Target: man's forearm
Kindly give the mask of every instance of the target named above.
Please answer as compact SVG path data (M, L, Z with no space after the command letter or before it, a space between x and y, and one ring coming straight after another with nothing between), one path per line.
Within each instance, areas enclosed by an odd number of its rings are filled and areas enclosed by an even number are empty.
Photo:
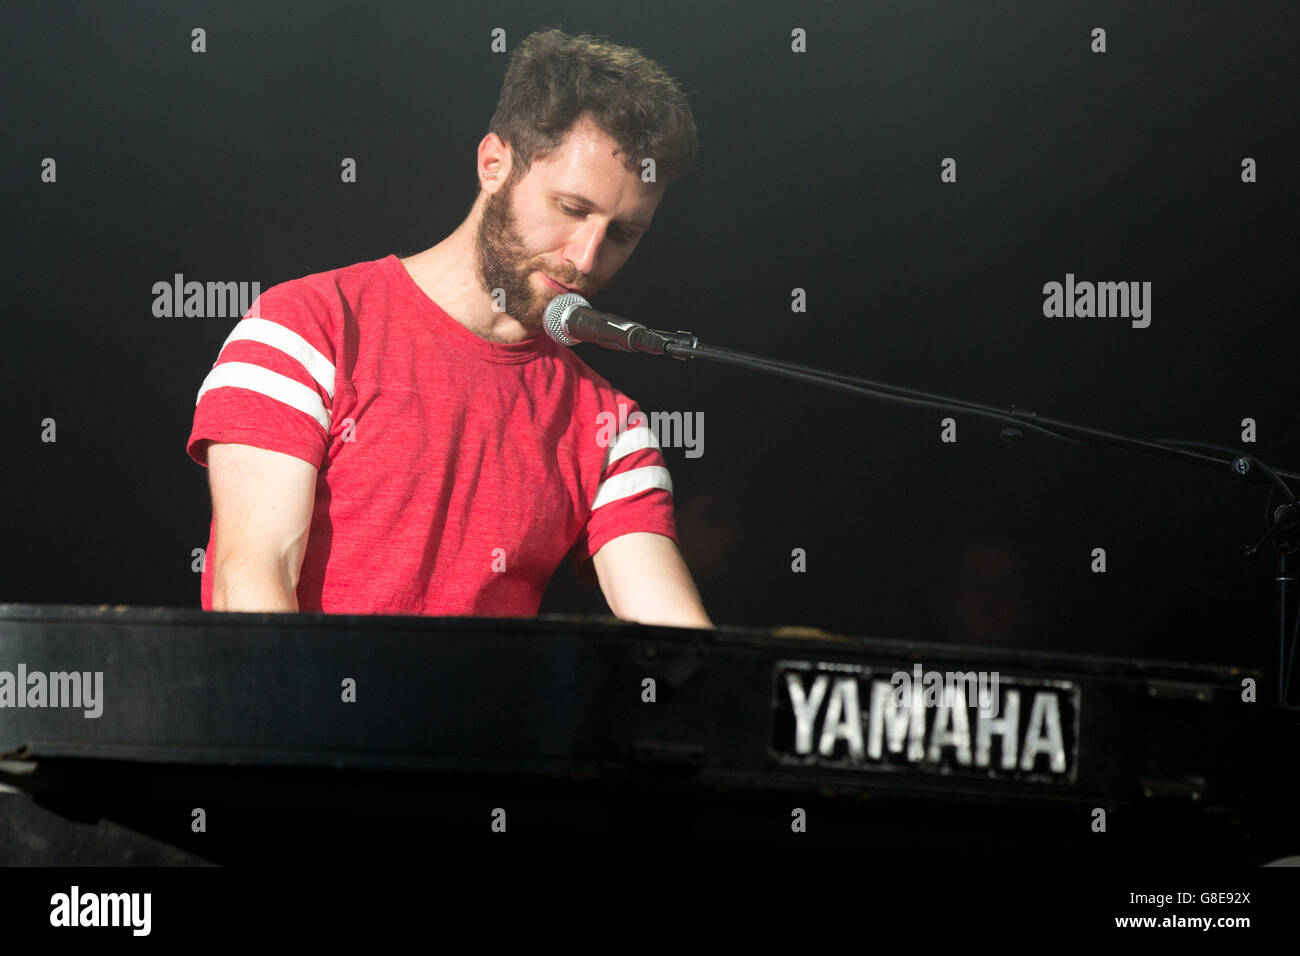
M698 601L692 602L683 602L672 605L658 605L651 608L640 609L617 615L621 618L647 624L681 627L710 628L715 627Z
M618 617L646 624L682 627L710 628L714 626L704 609L699 593L684 564L670 564L658 574L648 575L647 586L624 595L618 608L610 607Z
M710 628L714 626L705 612L697 589L674 541L669 537L651 533L631 533L611 540L594 555L593 561L602 590L611 610L617 617L642 623L672 626Z
M297 612L298 606L295 586L286 570L269 565L232 564L215 568L211 609L218 611L261 612Z

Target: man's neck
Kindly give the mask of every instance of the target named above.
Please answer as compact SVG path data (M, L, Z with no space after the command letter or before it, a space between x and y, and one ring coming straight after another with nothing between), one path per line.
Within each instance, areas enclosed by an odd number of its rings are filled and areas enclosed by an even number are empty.
M492 306L492 300L479 283L474 240L478 215L472 214L455 231L436 245L401 261L418 287L444 311L467 329L488 341L499 343L513 343L523 341L531 337L526 328L509 315L496 311Z

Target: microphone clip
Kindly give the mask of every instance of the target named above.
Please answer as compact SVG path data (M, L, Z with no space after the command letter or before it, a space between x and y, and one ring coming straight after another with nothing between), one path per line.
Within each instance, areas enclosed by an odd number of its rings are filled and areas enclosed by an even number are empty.
M667 354L679 360L685 361L692 357L691 353L698 347L699 341L697 336L688 331L667 332L643 327L633 330L629 337L629 344L632 350L649 354ZM676 351L673 347L680 349L687 354Z

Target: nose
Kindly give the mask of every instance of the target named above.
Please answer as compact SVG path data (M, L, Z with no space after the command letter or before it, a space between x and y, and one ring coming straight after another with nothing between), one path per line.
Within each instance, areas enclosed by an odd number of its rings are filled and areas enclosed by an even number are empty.
M588 275L595 271L599 254L604 238L605 230L603 226L593 221L586 221L579 225L571 237L564 256L580 274Z

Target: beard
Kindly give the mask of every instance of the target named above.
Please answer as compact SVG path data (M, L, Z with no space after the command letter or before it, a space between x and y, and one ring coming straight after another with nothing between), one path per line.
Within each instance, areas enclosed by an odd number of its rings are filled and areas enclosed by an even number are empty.
M513 210L513 183L508 183L500 190L487 197L475 237L478 274L484 289L495 300L494 291L500 289L504 294L504 311L532 334L543 332L545 308L559 292L548 288L540 292L530 279L541 264L528 255L523 240L518 231ZM577 278L567 275L567 270L549 269L543 270L568 286L580 285Z

